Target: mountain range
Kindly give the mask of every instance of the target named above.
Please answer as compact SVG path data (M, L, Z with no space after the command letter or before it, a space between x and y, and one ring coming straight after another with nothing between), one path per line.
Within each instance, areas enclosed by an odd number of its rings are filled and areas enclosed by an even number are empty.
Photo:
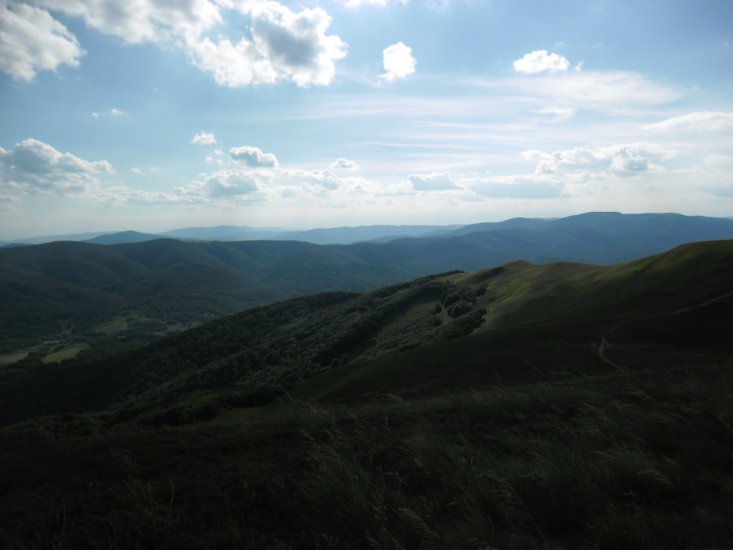
M660 252L685 242L729 238L733 238L733 220L664 214L625 215L614 213L591 213L554 220L520 219L461 227L437 235L344 245L318 245L293 241L196 242L171 239L146 240L134 243L104 245L75 242L60 242L0 249L0 331L7 343L61 334L78 335L90 330L103 331L112 325L165 329L202 321L264 303L330 290L363 291L437 272L486 268L519 259L534 262L572 261L608 265Z

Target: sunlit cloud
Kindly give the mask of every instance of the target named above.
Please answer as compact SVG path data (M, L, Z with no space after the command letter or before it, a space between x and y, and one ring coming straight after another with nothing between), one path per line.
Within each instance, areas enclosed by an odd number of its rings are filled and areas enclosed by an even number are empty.
M416 61L412 54L412 49L401 42L389 46L383 50L383 65L385 72L379 77L388 82L403 78L415 73Z
M521 58L513 62L513 67L515 71L525 74L535 74L545 72L560 72L567 71L570 65L568 59L558 54L554 53L548 54L547 50L537 50L526 54Z

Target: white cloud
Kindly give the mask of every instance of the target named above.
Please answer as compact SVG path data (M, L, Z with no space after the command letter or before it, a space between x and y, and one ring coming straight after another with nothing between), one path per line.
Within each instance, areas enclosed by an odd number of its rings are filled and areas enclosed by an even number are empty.
M206 178L204 184L207 193L210 198L215 199L246 196L257 192L259 189L257 182L253 176L241 170L223 170L214 173Z
M349 8L357 8L363 6L372 6L385 7L392 2L401 4L406 6L409 2L409 0L339 0L342 4Z
M130 116L127 112L115 107L111 107L108 111L104 112L100 112L96 111L91 113L91 116L95 119L99 119L105 117L120 118Z
M417 191L436 191L460 189L460 188L447 173L431 173L433 174L419 175L411 175L406 179L413 189Z
M0 210L12 210L15 205L21 202L20 198L10 195L0 194Z
M665 153L661 151L652 151L638 145L622 144L593 149L580 147L551 153L530 150L522 153L523 158L532 161L537 162L535 174L552 174L563 171L611 172L617 175L632 175L646 172L652 165L653 160L669 157L673 153Z
M278 162L276 156L271 153L264 153L260 148L249 146L242 146L230 149L230 156L233 160L242 162L248 166L255 168L263 167L265 168L278 167Z
M706 165L713 166L720 166L729 164L733 164L733 156L717 153L710 153L705 156L704 161Z
M470 179L466 183L473 191L480 196L497 199L550 199L560 197L563 189L562 184L553 179L522 175L513 175L511 176L498 176Z
M330 164L333 169L338 169L349 170L357 168L357 163L351 160L340 158Z
M200 68L212 74L217 84L230 87L238 87L282 81L291 81L301 87L331 84L335 74L335 61L346 57L346 45L338 36L325 34L332 20L321 8L305 9L297 13L275 2L245 4L244 9L251 19L250 31L252 39L243 38L234 45L228 38L213 42L209 37L189 42L194 63Z
M134 175L140 176L143 175L143 171L141 169L137 168L131 168L130 172L131 171Z
M634 114L646 111L649 106L662 105L678 99L683 95L683 90L678 87L656 82L641 74L621 71L583 71L551 76L538 76L531 79L517 78L488 82L484 86L514 96L522 96L540 101L546 106L549 102L554 107L592 110L613 114Z
M215 135L212 133L199 132L192 139L191 143L198 145L213 145L217 143L216 140Z
M721 132L733 130L733 112L717 112L706 111L702 112L695 112L684 115L673 117L660 122L646 125L645 127L648 131L663 133L679 133L683 132L696 133Z
M30 0L35 6L19 3L11 10L3 2L0 23L0 68L21 80L31 80L37 70L55 68L62 63L78 66L78 58L83 54L74 35L52 16L52 12L83 19L88 26L132 44L148 42L177 47L186 51L196 66L212 75L218 85L234 87L290 81L301 87L331 84L335 74L335 62L346 55L346 45L338 36L325 34L332 20L322 8L305 9L296 13L276 1L184 0L137 0L133 2L121 2L117 0ZM235 43L225 36L218 36L215 40L205 35L223 21L230 11L240 11L250 19L242 33L245 37Z
M412 49L401 42L389 46L383 50L383 65L385 73L379 76L384 80L390 82L400 78L407 77L415 72L416 60L412 54Z
M559 120L563 120L571 117L576 114L576 110L572 107L551 106L545 107L536 111L540 114L553 115Z
M46 11L24 3L9 3L3 2L0 6L0 70L10 75L14 80L31 81L39 70L54 70L61 65L78 66L79 60L84 54L75 36L62 24L56 20Z
M222 14L217 2L209 0L142 0L130 1L108 0L34 0L35 5L49 10L60 12L68 16L81 17L87 25L103 33L116 36L128 43L157 42L167 42L171 40L200 35L222 21Z
M100 175L114 172L109 161L87 161L69 153L62 153L45 143L35 139L26 139L16 144L13 151L0 150L0 185L32 193L61 193L84 192L98 185Z
M548 54L547 50L537 50L526 54L520 59L513 62L513 67L515 71L525 74L535 74L545 72L563 72L568 70L570 64L567 58L555 53Z

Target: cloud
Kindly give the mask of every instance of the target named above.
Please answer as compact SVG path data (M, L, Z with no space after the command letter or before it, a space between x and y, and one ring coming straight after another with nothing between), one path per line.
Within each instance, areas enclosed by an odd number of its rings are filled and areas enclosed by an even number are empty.
M535 174L552 174L562 171L575 171L579 170L595 172L612 172L618 175L632 175L644 172L650 168L652 157L662 157L662 153L649 151L639 146L623 144L597 148L576 148L548 153L537 151L525 151L522 155L525 159L537 162Z
M559 120L563 120L571 117L576 114L576 110L571 107L549 106L550 107L545 107L535 111L540 114L553 115Z
M249 146L243 146L230 149L230 156L233 160L242 162L248 166L255 168L269 168L278 166L278 162L276 156L271 153L264 153L260 148Z
M35 139L26 139L16 144L13 151L0 150L0 185L33 193L75 193L87 191L99 183L98 177L103 174L114 173L111 164L107 161L87 161L72 154L60 152L50 145Z
M137 168L131 168L130 171L135 175L139 176L143 175L143 171L141 169Z
M56 70L60 65L79 66L79 60L84 54L75 36L62 24L56 20L45 10L23 3L9 3L3 2L0 6L0 70L10 75L16 81L31 81L39 70Z
M191 143L198 145L214 145L218 142L216 142L215 134L211 133L200 132L195 135L192 139Z
M127 112L115 107L111 107L108 111L99 113L101 112L96 111L91 113L91 116L96 119L101 119L99 118L105 117L120 118L129 116Z
M297 14L276 2L247 4L244 9L251 19L250 32L252 39L243 38L235 44L226 38L214 43L209 37L189 42L192 58L197 67L212 74L216 83L222 86L237 87L261 84L270 84L285 80L294 82L299 87L331 84L335 74L335 61L345 57L347 46L338 36L325 34L332 19L320 8L304 9Z
M547 50L537 50L526 54L520 59L513 62L513 67L516 72L527 74L535 74L545 72L563 72L568 70L570 64L567 58L555 53L548 54Z
M19 2L11 11L3 2L0 23L0 68L21 80L31 80L38 69L54 69L62 63L78 66L78 58L83 54L74 35L52 16L52 12L83 19L86 25L106 34L116 36L130 44L149 42L179 48L187 52L194 65L213 75L215 82L222 86L234 87L290 81L301 87L331 84L335 74L335 62L346 55L347 46L338 36L325 34L332 20L322 8L305 9L296 13L276 1L182 0L137 0L133 2L121 2L117 0L33 0L34 7ZM225 36L218 36L215 41L205 35L229 16L232 11L242 12L249 19L240 33L246 37L235 43Z
M82 18L87 25L105 34L117 36L127 43L135 44L145 42L163 43L189 36L198 36L223 20L218 2L207 0L139 0L132 2L122 2L118 0L33 0L38 7L62 13L67 16Z
M386 81L391 82L397 79L407 77L415 72L416 60L412 54L412 49L401 42L389 46L383 50L383 65L385 72L379 77Z
M344 5L349 8L357 8L363 6L370 6L385 7L392 2L401 4L406 6L409 2L409 0L340 0L340 3Z
M646 125L645 129L653 132L666 133L679 133L683 132L696 133L721 132L733 130L733 112L717 112L706 111L702 112L695 112L684 115L673 117L660 122Z
M471 182L471 189L476 193L484 197L502 199L548 199L561 197L563 187L558 182L545 180L524 176L499 176L491 178L476 179Z
M433 174L421 175L412 175L408 176L407 181L415 191L436 191L460 189L460 188L447 173L431 173Z
M15 205L21 202L20 198L10 195L0 194L0 210L12 210Z
M340 158L330 164L333 169L340 169L349 170L357 168L357 163L351 160Z
M237 197L250 195L258 191L259 187L256 181L251 175L240 170L223 170L214 173L206 178L204 186L209 197L213 199Z

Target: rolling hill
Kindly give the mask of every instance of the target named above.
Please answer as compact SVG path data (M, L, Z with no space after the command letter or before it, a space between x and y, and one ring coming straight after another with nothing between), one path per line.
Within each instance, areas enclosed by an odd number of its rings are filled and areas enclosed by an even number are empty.
M600 374L616 363L602 354L611 341L617 354L635 326L634 336L663 354L672 337L677 343L692 341L694 349L714 355L733 351L733 337L726 313L733 305L733 287L729 275L733 266L733 240L685 245L664 254L610 267L565 263L538 265L520 261L477 272L435 275L362 294L330 292L262 306L202 326L121 357L53 370L44 365L28 396L18 389L3 399L5 416L20 418L11 402L33 409L52 387L56 405L46 404L48 412L77 411L118 406L161 418L189 417L188 407L211 411L228 404L255 405L266 403L286 391L307 399L357 399L377 392L422 396L494 383L498 377L505 381L531 379L533 371ZM672 336L651 330L655 326L680 325ZM705 323L684 325L706 311Z
M684 245L662 254L612 266L516 261L480 271L442 273L364 293L330 292L260 306L133 350L91 350L61 364L43 365L32 357L0 370L0 537L12 547L245 548L585 548L589 549L724 548L731 545L733 463L732 386L733 240Z
M60 333L77 335L110 323L135 324L164 330L171 326L199 322L264 303L329 290L362 291L424 275L453 269L474 270L520 259L535 262L569 261L603 264L625 261L666 250L687 241L733 237L733 221L662 214L626 215L611 213L593 213L556 220L511 220L497 224L476 226L473 232L393 240L389 242L323 246L291 241L191 242L168 239L147 240L136 243L100 246L87 243L61 242L0 250L0 330L7 342L41 338Z

